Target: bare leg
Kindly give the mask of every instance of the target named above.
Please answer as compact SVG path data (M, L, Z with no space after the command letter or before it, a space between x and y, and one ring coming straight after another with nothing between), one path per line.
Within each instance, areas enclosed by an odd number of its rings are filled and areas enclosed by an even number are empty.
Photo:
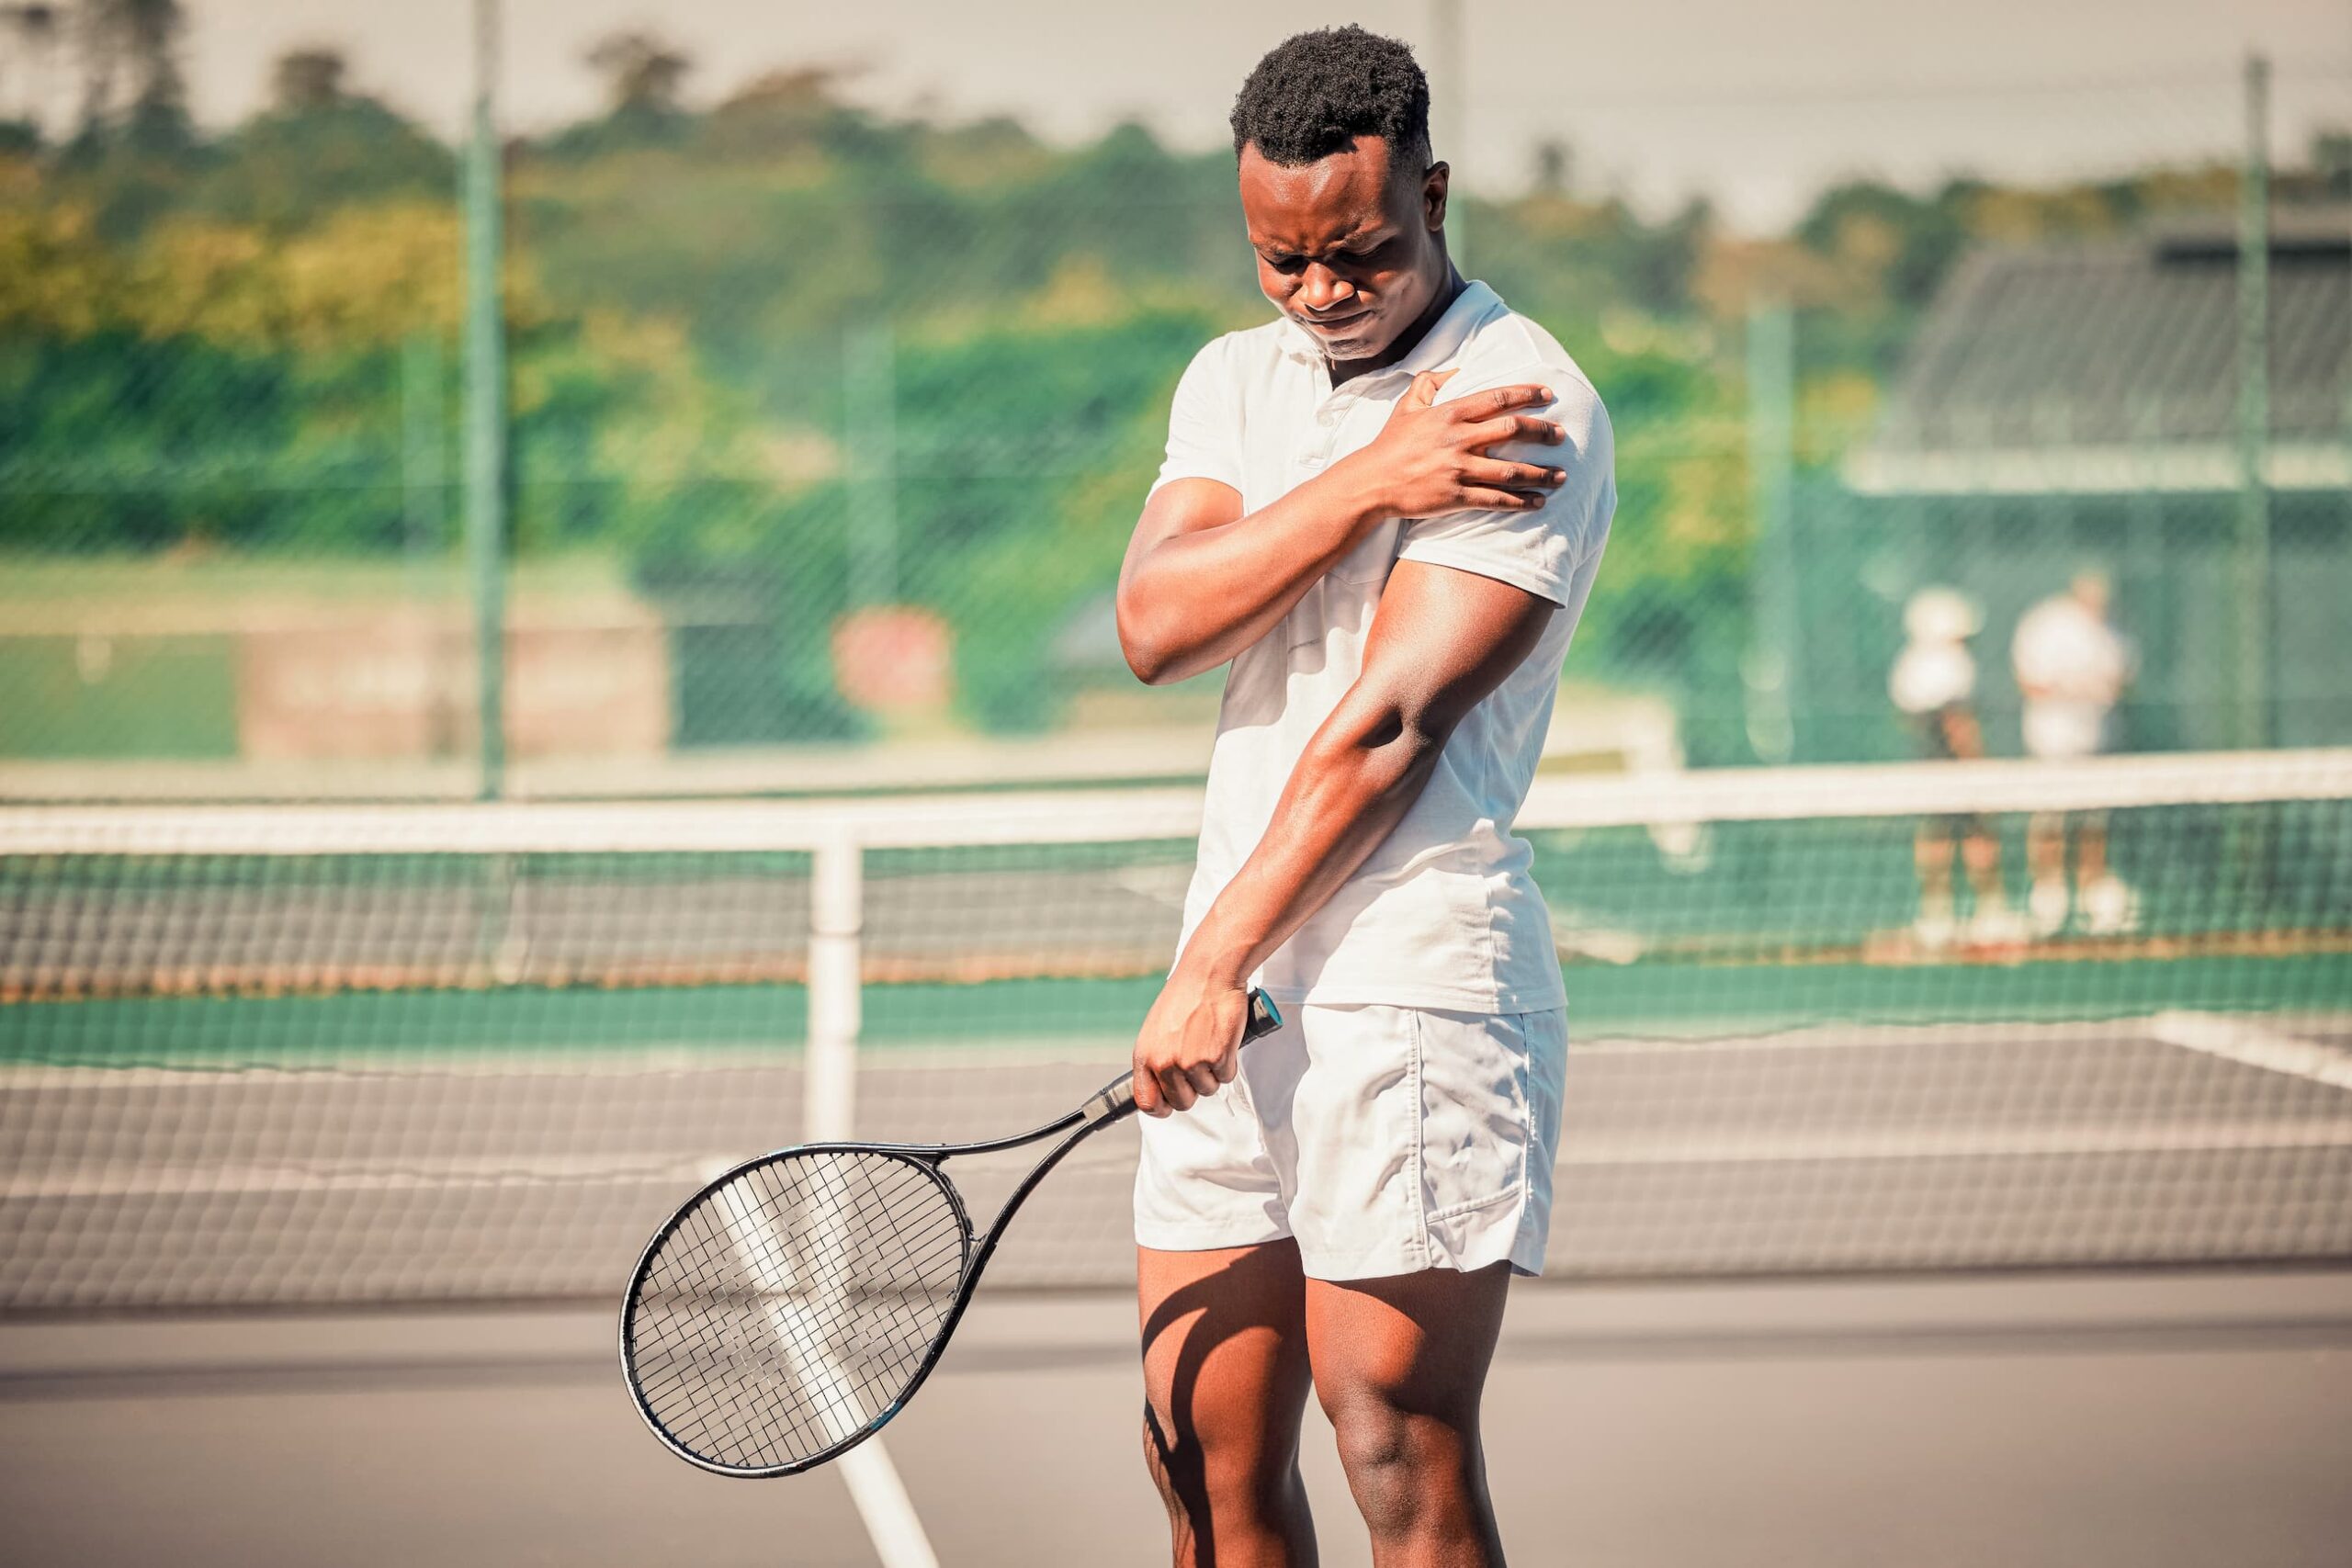
M2106 829L2103 816L2094 815L2082 821L2076 831L2077 886L2087 887L2098 883L2108 874Z
M1369 1529L1375 1568L1500 1568L1504 1556L1487 1487L1479 1430L1479 1403L1501 1322L1510 1271L1506 1263L1467 1273L1441 1269L1351 1282L1306 1281L1306 1319L1316 1389L1333 1427L1351 1489Z
M1168 1508L1176 1568L1311 1568L1317 1557L1297 1459L1299 1436L1309 1380L1303 1278L1295 1244L1287 1240L1247 1247L1177 1253L1138 1247L1139 1303L1147 1397L1144 1436L1148 1466Z
M2065 847L2068 825L2064 815L2053 811L2030 814L2027 825L2027 858L2030 878L2028 907L2036 933L2053 937L2065 927L2073 905L2065 873Z
M1969 833L1962 843L1962 855L1976 898L1978 911L2002 907L2007 902L2001 875L1999 841L1990 832L1976 830Z
M2027 831L2027 858L2031 880L2037 884L2064 884L2065 880L2064 854L2067 825L2064 815L2058 812L2038 811L2029 815Z
M1937 949L1949 942L1953 933L1954 909L1951 886L1951 863L1954 846L1941 819L1927 819L1920 824L1914 838L1915 865L1920 886L1919 913L1916 927L1921 945Z

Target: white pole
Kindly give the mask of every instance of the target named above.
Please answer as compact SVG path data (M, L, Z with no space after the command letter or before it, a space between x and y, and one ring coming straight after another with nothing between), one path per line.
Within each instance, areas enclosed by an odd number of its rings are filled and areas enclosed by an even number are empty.
M853 830L844 827L820 843L813 853L808 977L808 1034L804 1089L804 1140L810 1143L840 1142L854 1137L857 1044L862 1023L860 958L863 923L862 847ZM881 1438L873 1438L841 1457L840 1470L883 1568L937 1568L937 1558Z
M804 1140L814 1144L854 1137L857 1041L862 1022L860 957L862 924L862 849L853 831L843 829L820 844L813 854L808 981L808 1036L804 1092Z

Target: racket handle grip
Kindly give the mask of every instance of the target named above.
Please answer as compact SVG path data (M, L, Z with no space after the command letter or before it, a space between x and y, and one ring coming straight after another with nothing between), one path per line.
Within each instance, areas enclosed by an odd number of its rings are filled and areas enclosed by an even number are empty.
M1132 1072L1123 1075L1089 1100L1080 1111L1086 1122L1094 1125L1122 1118L1135 1111ZM1284 1021L1277 1006L1264 989L1253 987L1249 994L1249 1010L1240 1042L1243 1045L1280 1029Z

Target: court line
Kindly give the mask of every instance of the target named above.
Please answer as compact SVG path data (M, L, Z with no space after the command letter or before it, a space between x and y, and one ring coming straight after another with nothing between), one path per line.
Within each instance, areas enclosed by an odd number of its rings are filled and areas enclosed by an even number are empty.
M2157 1014L2150 1022L2150 1035L2162 1043L2284 1075L2303 1078L2330 1088L2352 1090L2352 1055L2240 1018L2185 1010L2169 1010Z
M1579 1138L1572 1127L1564 1136L1561 1166L1674 1166L2141 1153L2185 1153L2352 1147L2352 1116L2324 1119L2211 1122L2118 1126L2073 1123L2018 1130L1967 1128L1946 1131L1907 1129L1846 1134L1815 1131L1775 1136L1730 1133L1666 1139Z

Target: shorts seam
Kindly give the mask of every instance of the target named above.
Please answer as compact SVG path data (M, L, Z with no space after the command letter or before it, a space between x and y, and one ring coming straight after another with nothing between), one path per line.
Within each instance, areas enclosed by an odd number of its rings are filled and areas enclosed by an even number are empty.
M1405 1010L1409 1022L1408 1055L1412 1088L1411 1112L1411 1168L1408 1195L1415 1219L1410 1250L1417 1256L1422 1268L1430 1267L1431 1252L1430 1235L1432 1216L1429 1212L1425 1151L1427 1110L1421 1010Z
M1524 1175L1525 1162L1522 1157L1521 1178L1498 1192L1480 1198L1430 1211L1426 1217L1431 1224L1481 1211L1521 1197L1526 1190Z
M1532 1172L1531 1168L1536 1139L1536 1134L1530 1088L1531 1059L1533 1048L1532 1035L1528 1024L1529 1013L1512 1014L1512 1025L1519 1037L1513 1076L1513 1084L1521 1132L1521 1145L1517 1186L1522 1193L1532 1190Z

